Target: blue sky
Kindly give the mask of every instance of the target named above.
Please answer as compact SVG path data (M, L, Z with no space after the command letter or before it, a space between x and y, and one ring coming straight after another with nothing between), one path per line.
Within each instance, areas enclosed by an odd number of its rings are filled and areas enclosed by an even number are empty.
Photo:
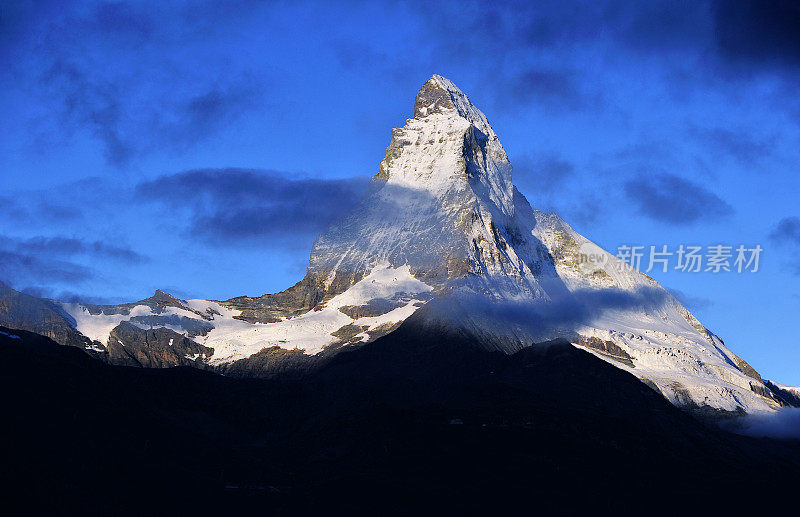
M226 2L4 2L0 9L0 102L5 127L0 139L0 278L19 289L46 296L114 302L142 299L159 287L181 297L227 298L282 290L302 277L313 237L357 199L384 154L390 131L411 115L416 89L435 72L451 79L486 113L515 165L515 182L536 208L557 211L580 232L613 252L620 245L762 245L761 268L757 273L652 273L655 278L680 296L701 320L766 377L800 385L800 342L795 324L800 306L800 173L800 99L795 92L800 76L800 9L794 1L636 2L258 2L241 0Z

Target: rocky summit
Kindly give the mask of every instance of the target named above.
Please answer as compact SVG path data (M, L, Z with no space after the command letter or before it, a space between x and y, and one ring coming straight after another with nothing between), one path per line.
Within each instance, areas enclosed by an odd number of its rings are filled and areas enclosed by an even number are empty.
M558 340L585 351L639 379L678 406L710 414L770 412L796 399L776 393L774 385L765 385L758 373L703 325L663 287L582 236L555 214L536 211L512 183L512 164L486 116L449 80L436 74L421 86L414 103L413 117L392 131L386 154L360 203L316 239L305 278L281 293L219 301L180 300L160 291L140 302L109 306L39 300L4 287L0 304L0 324L44 334L65 345L77 346L110 363L154 367L185 365L250 376L303 375L341 352L365 345L400 328L458 333L480 348L511 354Z

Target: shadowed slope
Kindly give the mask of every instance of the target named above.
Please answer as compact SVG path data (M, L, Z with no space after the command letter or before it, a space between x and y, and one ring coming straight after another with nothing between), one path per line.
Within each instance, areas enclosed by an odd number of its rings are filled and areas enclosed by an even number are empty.
M421 507L450 511L482 509L577 509L581 502L625 514L655 499L665 506L722 508L766 501L763 495L800 482L800 457L797 446L742 438L708 429L678 410L633 377L572 346L558 341L510 355L487 351L457 333L420 332L412 324L357 350L342 353L302 381L233 379L191 369L152 370L111 367L34 334L0 328L0 350L6 360L0 365L0 382L7 417L0 442L6 467L3 483L32 509L43 506L62 511L89 501L118 513L158 507L191 510L258 508L326 512L373 507L391 513Z

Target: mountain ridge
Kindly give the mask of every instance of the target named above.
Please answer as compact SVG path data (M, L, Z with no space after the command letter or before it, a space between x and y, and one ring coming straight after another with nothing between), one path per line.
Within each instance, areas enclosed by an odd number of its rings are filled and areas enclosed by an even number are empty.
M772 411L782 404L753 368L733 353L663 287L582 236L556 214L536 211L512 183L512 168L506 152L484 114L450 81L436 74L421 87L415 99L413 117L391 132L391 141L364 197L349 214L322 232L312 247L307 274L301 281L281 293L219 301L178 299L159 291L142 302L114 306L56 303L78 332L99 349L115 350L111 361L134 358L143 365L160 366L167 356L175 363L225 368L235 363L254 374L247 361L280 370L283 360L297 361L297 354L326 356L379 339L401 327L408 320L434 326L461 328L486 348L510 353L553 339L564 339L656 387L669 400L680 407L707 407L734 413ZM125 340L121 340L119 325L124 325Z

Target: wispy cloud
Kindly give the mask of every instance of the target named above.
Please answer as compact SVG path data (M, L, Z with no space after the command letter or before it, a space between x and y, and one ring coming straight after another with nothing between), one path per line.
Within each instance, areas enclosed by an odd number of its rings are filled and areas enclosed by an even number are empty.
M58 237L44 237L40 236L16 241L0 237L0 244L11 244L17 251L34 254L55 256L88 255L110 258L130 263L137 263L145 261L145 257L131 249L126 247L99 241L86 241L76 238Z
M521 179L535 188L537 193L562 192L565 186L576 174L576 166L564 157L552 154L543 154L534 158L529 155L520 157L514 160L514 180Z
M542 152L535 156L524 155L514 160L514 182L528 195L533 207L545 211L554 211L574 224L589 225L596 223L604 203L595 193L585 191L581 182L576 181L580 176L576 164L561 155L549 152Z
M109 162L120 165L129 160L134 152L134 144L122 135L123 113L122 101L126 96L118 84L88 74L83 70L63 57L57 57L42 77L42 84L59 106L62 128L69 130L73 128L85 128L103 143L105 156Z
M775 243L782 246L800 246L800 217L790 216L780 220L774 229L770 234L770 239Z
M47 150L55 144L68 145L89 135L99 144L108 163L120 167L143 155L155 152L182 151L220 132L249 109L259 107L267 88L264 74L260 74L247 62L209 56L202 48L202 35L209 32L198 25L206 22L191 15L190 11L206 11L209 7L200 2L187 3L181 2L165 3L157 8L146 8L134 2L96 2L85 4L39 1L24 6L3 8L0 20L0 55L14 56L4 73L15 77L14 84L48 108L29 121L30 143L36 149ZM247 9L217 8L214 13L215 28L223 27L245 14ZM23 70L21 62L30 63Z
M0 279L14 286L24 286L31 282L62 282L79 283L94 277L94 272L89 267L71 262L67 260L4 249L0 249Z
M188 233L199 237L211 245L228 245L232 243L266 242L274 244L275 239L289 244L299 237L304 241L310 236L315 236L334 220L351 209L364 193L368 180L364 177L337 179L290 178L285 174L274 171L228 168L194 170L166 176L142 183L136 187L136 196L139 201L157 202L174 209L190 210Z
M667 294L665 290L649 287L640 287L635 290L629 291L615 288L597 289L581 289L570 292L565 289L560 293L555 288L548 304L536 304L529 301L501 301L478 295L459 295L453 301L445 297L432 306L430 310L436 311L436 319L452 320L453 325L460 325L463 317L468 321L472 319L484 323L488 321L510 328L525 327L541 332L552 332L556 329L563 330L573 330L579 326L590 324L595 319L610 311L659 306L666 300Z
M431 32L430 36L440 39L441 49L454 56L482 58L540 49L551 49L587 41L605 40L629 51L645 52L678 50L696 52L714 60L721 67L748 67L753 70L776 66L788 67L800 61L800 8L795 3L782 0L709 0L693 2L658 0L637 3L618 0L569 3L546 0L526 3L499 1L460 2L461 9L455 10L456 2L440 2L435 5L425 2L411 2L423 19L438 22L443 29Z
M126 300L119 297L103 297L76 291L68 290L58 290L47 287L39 286L27 286L20 289L21 292L37 297L56 300L71 303L79 302L92 304L107 305L120 303L124 303L131 300Z
M800 217L790 216L780 220L769 235L770 241L780 248L791 251L800 251ZM795 256L791 256L789 260L784 265L787 269L795 275L800 276L800 265L797 261Z
M782 408L781 410L766 414L752 414L747 416L731 425L728 426L729 429L740 434L744 434L757 437L765 437L781 439L800 439L800 408Z
M714 303L712 299L700 296L695 296L675 288L670 288L669 291L685 306L691 310L698 311L711 307Z
M511 106L527 105L533 102L544 105L549 108L566 109L578 109L584 106L589 95L581 90L581 83L573 72L562 70L534 67L521 72L511 80L509 91L510 95L502 97L506 102L501 103Z
M42 85L57 105L61 120L60 129L75 132L85 128L102 143L105 156L110 164L123 166L137 155L161 148L184 150L223 129L248 109L258 106L259 95L247 77L227 77L223 85L209 84L202 89L180 89L167 100L151 99L143 101L137 98L124 77L106 77L88 70L71 58L59 56L42 76Z
M81 283L96 277L96 270L87 264L94 260L107 259L124 264L140 264L148 259L128 247L97 241L86 241L76 238L58 237L37 237L22 239L0 236L0 279L18 287L49 282Z
M628 198L638 209L640 213L654 220L676 225L689 224L704 220L712 220L724 217L733 213L733 208L718 196L703 186L673 174L665 173L658 173L652 174L647 171L641 171L638 177L627 181L623 187Z
M746 164L753 164L771 154L769 146L763 141L753 136L752 132L719 127L707 128L693 127L689 132L691 137L700 141L704 146L722 154L730 156Z

